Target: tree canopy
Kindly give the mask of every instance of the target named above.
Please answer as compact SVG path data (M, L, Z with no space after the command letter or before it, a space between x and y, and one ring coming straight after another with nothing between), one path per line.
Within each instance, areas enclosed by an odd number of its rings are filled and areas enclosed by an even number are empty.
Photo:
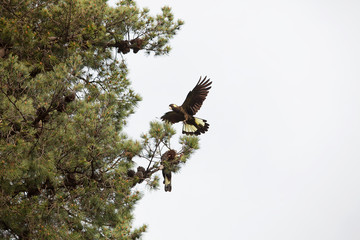
M134 188L137 184L144 182L156 190L159 185L159 170L166 168L175 173L198 147L198 138L185 136L179 138L178 150L172 147L171 140L176 131L168 124L151 121L149 129L137 140L127 136L124 129L128 116L132 114L141 98L131 87L125 55L143 52L149 55L164 55L170 52L169 40L177 33L183 22L175 19L169 7L163 7L161 13L154 16L145 8L141 9L132 0L120 0L116 7L109 6L105 0L0 0L0 178L0 238L7 239L138 239L146 229L146 225L133 229L132 224L134 204L141 198L141 193ZM139 158L146 159L148 164L140 166L136 163ZM171 159L166 157L169 150L176 153Z

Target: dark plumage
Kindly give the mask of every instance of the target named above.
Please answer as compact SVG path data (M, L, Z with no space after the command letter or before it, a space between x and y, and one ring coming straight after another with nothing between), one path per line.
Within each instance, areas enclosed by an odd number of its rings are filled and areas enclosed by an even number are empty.
M199 110L201 107L203 102L206 98L211 87L211 83L210 79L202 78L200 77L199 81L192 91L189 92L185 100L181 106L177 106L176 104L169 104L171 111L164 114L161 118L163 121L168 122L172 124L183 120L183 126L182 133L189 135L201 135L199 134L204 133L208 130L209 126L206 120L195 117L194 116Z
M171 169L175 159L176 155L176 151L171 149L164 153L161 157L161 162L163 167L162 172L162 173L164 180L163 182L165 186L165 188L164 186L165 192L171 192L172 188L171 181L172 173Z
M170 169L166 168L165 167L162 171L162 173L164 180L163 182L165 186L165 188L164 186L165 192L171 192L172 189L171 180L172 173Z

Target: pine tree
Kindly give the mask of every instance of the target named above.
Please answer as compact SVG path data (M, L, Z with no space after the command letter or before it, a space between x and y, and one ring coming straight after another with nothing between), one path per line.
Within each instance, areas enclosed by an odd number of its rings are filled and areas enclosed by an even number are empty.
M151 16L148 9L140 9L132 0L122 0L114 7L110 7L105 0L0 0L0 201L0 238L5 239L138 239L146 229L146 224L136 229L132 228L133 208L142 195L133 188L144 181L152 188L158 188L160 172L165 166L175 173L198 147L198 138L181 136L178 150L169 145L176 132L171 126L156 121L150 123L150 129L137 140L130 139L123 131L127 119L141 99L130 86L124 55L144 52L148 54L163 55L170 51L169 41L177 32L184 22L174 19L170 7L163 7L160 14ZM165 162L163 155L170 150L175 152L175 156ZM136 167L137 159L148 159L148 165Z

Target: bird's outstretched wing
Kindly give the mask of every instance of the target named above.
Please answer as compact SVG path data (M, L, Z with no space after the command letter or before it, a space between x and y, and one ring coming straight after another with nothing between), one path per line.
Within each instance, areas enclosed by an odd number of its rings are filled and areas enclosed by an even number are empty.
M170 112L166 112L161 118L161 120L172 123L172 124L177 122L185 120L184 117L184 115L180 113L178 113L174 111L168 111Z
M206 98L211 87L211 83L210 79L206 79L206 75L202 80L200 76L200 78L197 84L192 91L189 92L184 102L181 107L189 114L194 116L201 107L203 102Z

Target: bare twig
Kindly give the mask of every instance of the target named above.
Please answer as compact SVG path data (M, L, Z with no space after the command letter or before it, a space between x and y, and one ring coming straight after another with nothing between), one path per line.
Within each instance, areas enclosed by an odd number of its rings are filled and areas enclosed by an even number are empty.
M154 157L156 153L157 149L159 146L161 142L162 141L158 141L157 139L155 146L155 148L153 152L151 158L150 156L150 161L147 167L146 171L147 171L149 170L152 163Z

